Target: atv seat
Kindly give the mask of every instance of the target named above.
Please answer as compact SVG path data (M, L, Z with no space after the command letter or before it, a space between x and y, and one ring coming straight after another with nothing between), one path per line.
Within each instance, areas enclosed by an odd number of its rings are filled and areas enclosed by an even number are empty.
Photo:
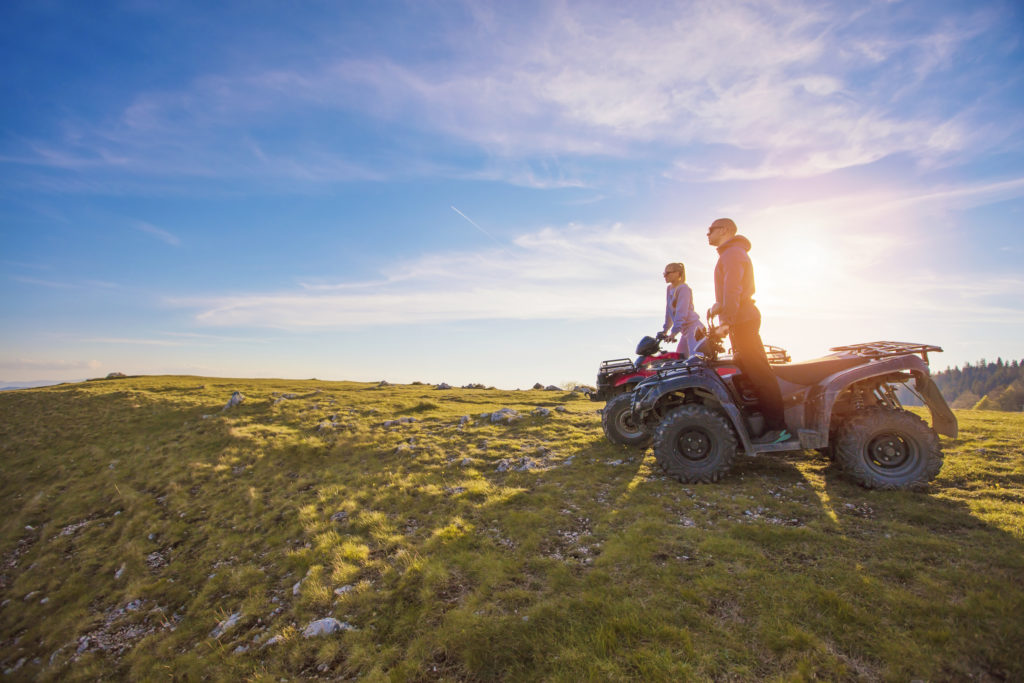
M790 383L807 386L815 384L832 374L865 363L863 358L834 354L820 358L796 363L770 366L776 377Z

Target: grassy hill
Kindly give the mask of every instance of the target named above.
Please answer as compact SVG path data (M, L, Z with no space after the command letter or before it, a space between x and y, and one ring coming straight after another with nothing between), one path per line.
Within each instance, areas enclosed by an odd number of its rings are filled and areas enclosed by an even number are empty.
M628 452L603 440L596 404L569 392L475 390L310 381L140 377L9 392L0 395L0 663L10 680L198 679L533 680L1022 680L1024 669L1024 415L963 410L959 440L945 440L946 465L928 493L870 492L848 482L817 452L745 460L719 485L684 486L660 476L650 453ZM524 417L510 426L479 417L508 406ZM305 637L309 624L330 617L337 633ZM222 411L234 391L244 393L244 403Z

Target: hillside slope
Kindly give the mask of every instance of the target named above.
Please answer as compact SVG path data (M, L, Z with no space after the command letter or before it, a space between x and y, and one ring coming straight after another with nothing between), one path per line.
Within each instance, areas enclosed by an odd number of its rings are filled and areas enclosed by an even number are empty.
M817 452L744 460L718 485L683 486L660 475L650 455L614 447L602 437L597 404L567 392L470 390L310 381L140 377L19 391L0 394L0 664L11 679L191 678L267 680L351 677L373 680L567 680L677 679L1016 680L1024 679L1024 415L960 411L961 438L943 441L948 455L941 475L926 494L867 491L848 482ZM499 425L480 415L508 407L523 415L517 423ZM319 619L335 633L304 636ZM245 396L244 403L222 411L234 390Z

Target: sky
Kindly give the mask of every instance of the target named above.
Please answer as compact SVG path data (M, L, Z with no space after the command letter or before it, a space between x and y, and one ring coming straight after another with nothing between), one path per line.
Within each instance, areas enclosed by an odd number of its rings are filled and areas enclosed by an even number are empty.
M665 263L683 261L698 313L712 306L715 253L705 237L711 220L731 216L751 243L764 340L802 360L824 355L831 346L883 339L936 344L932 369L1024 355L1024 10L1017 0L958 2L937 0L644 2L272 1L207 2L4 0L0 13L0 380L80 380L110 372L492 385L512 389L541 384L593 383L600 360L631 355L638 340L663 326Z

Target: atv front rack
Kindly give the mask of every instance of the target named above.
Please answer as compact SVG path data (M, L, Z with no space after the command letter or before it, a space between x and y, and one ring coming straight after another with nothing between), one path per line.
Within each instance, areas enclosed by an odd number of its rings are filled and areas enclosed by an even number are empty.
M933 345L887 341L879 341L830 348L831 351L846 352L872 360L908 354L919 354L926 363L928 363L928 352L942 352L943 348Z

